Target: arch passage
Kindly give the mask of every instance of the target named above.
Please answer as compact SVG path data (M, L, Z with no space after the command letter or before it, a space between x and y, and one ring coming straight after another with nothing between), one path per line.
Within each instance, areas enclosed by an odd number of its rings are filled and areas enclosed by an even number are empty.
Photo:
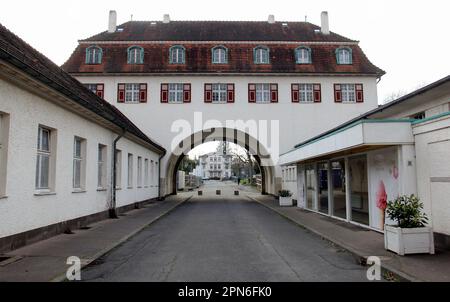
M214 129L205 130L193 134L181 141L178 145L177 149L172 151L167 163L166 178L166 191L170 194L176 194L176 173L181 162L188 152L198 146L204 143L214 141L226 141L240 146L246 149L255 159L260 168L262 181L261 188L261 194L276 194L274 179L275 175L273 162L265 146L264 146L256 139L248 134L236 129L218 128L212 128Z

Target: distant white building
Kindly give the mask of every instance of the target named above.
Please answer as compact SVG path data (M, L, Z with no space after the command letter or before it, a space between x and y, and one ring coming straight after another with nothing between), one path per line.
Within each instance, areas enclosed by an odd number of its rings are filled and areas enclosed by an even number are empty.
M231 177L231 171L232 155L228 154L223 154L219 152L213 152L215 153L210 153L200 156L199 164L197 166L195 170L197 176L200 176L205 179L226 179ZM198 175L199 171L202 174Z

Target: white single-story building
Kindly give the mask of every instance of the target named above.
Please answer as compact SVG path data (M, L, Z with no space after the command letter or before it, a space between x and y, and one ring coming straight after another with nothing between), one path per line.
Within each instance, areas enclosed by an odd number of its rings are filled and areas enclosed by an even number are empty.
M292 150L282 155L280 161L286 176L283 185L295 192L299 207L370 228L379 231L383 231L385 221L384 212L377 205L378 197L387 194L387 199L392 200L401 195L415 194L422 200L438 244L448 247L450 232L450 75L440 80L371 111L361 116L299 144Z
M166 151L141 131L114 106L103 100L8 30L0 24L0 253L71 229L81 227L93 221L116 215L118 211L134 208L138 203L159 197L159 164Z

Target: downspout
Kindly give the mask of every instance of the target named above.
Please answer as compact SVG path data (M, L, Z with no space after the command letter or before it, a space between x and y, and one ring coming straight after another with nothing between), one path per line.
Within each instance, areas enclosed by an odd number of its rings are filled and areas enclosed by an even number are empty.
M158 200L164 200L164 197L162 196L161 187L161 159L165 156L166 152L165 152L159 157L158 166Z
M117 219L118 217L116 207L116 190L117 177L116 173L117 167L116 168L117 158L117 142L123 137L126 132L123 128L121 133L113 142L113 151L112 149L113 154L112 175L112 191L111 206L109 210L109 217L113 219Z

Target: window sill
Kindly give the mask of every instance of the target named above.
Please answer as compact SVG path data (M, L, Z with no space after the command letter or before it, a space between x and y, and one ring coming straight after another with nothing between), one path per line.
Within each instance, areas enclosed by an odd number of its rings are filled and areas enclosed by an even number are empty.
M74 194L83 193L85 193L88 191L84 190L75 190L71 192Z
M56 192L38 192L40 191L36 192L35 191L34 196L45 196L52 195L56 195Z
M115 187L117 188L114 190L118 191L123 189L120 187Z
M9 197L6 195L0 195L0 200L2 199L6 199Z
M142 189L144 187L140 186L137 186L137 189Z
M97 188L98 193L99 192L106 191L108 190L105 188Z
M127 187L127 189L133 189L133 187Z

